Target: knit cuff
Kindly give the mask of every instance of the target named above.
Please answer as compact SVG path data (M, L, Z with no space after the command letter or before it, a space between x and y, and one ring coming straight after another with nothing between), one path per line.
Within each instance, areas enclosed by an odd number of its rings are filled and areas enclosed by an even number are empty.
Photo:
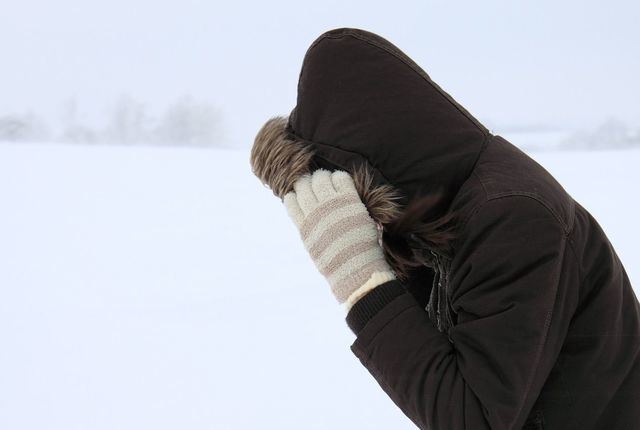
M396 279L395 273L391 270L386 270L384 271L379 271L373 272L367 281L361 286L352 292L343 304L346 312L347 313L356 302L374 288L390 280Z
M378 312L394 299L407 291L405 287L399 279L394 279L381 284L374 288L357 301L350 309L346 317L346 321L353 333L357 336L371 318Z

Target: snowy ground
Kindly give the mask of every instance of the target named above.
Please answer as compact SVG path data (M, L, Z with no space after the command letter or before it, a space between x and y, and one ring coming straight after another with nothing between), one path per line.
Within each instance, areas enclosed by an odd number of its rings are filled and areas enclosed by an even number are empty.
M393 404L349 350L353 337L344 322L344 315L306 253L283 206L250 172L248 151L29 144L0 144L0 409L0 429L136 429L307 429L352 428L393 429L415 428ZM594 214L608 234L635 285L640 286L638 204L635 185L640 183L640 150L602 152L543 152L530 154L557 177L570 194Z

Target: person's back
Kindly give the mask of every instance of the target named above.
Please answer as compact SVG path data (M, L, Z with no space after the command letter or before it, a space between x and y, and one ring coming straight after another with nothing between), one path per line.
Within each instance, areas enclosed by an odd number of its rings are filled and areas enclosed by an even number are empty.
M558 327L559 332L546 335L556 342L557 353L544 356L548 361L557 356L528 418L533 428L557 429L630 429L640 426L640 305L624 268L606 234L588 210L572 198L547 170L530 157L501 136L492 136L478 159L470 177L461 187L453 204L463 211L474 211L491 199L511 199L513 205L522 204L522 199L532 199L544 206L553 214L566 238L566 246L562 252L558 293L565 296L553 298L559 306L554 307L547 322L551 328ZM533 221L522 219L524 223Z
M578 306L573 316L557 365L560 379L572 383L566 389L569 400L567 409L553 408L547 413L549 423L564 423L570 415L575 421L568 422L566 428L623 429L640 428L640 305L624 268L609 240L595 219L583 206L576 201L573 240L575 250L580 259L582 277ZM546 401L547 393L543 392L540 402ZM553 392L548 397L553 399Z

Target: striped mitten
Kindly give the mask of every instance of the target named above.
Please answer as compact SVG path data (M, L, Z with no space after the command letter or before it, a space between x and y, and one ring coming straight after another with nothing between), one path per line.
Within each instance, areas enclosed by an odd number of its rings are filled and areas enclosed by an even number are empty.
M297 226L304 244L318 270L326 277L338 302L345 305L347 310L361 297L376 286L396 278L395 274L385 259L382 249L378 241L378 228L358 194L352 177L347 171L333 171L318 169L312 173L301 176L294 184L294 190L286 194L283 199L289 215Z

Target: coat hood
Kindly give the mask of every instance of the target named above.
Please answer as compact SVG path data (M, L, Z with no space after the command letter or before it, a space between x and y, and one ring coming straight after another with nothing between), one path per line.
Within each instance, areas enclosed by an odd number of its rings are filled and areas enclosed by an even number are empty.
M323 33L310 45L304 57L297 87L297 103L287 118L286 132L313 148L315 166L352 171L354 165L365 163L373 172L376 185L391 184L403 194L400 204L406 204L413 199L437 191L442 192L442 197L434 209L435 213L446 210L461 185L468 177L490 134L486 128L450 96L431 80L427 73L397 47L382 37L362 29L350 28L337 28Z

